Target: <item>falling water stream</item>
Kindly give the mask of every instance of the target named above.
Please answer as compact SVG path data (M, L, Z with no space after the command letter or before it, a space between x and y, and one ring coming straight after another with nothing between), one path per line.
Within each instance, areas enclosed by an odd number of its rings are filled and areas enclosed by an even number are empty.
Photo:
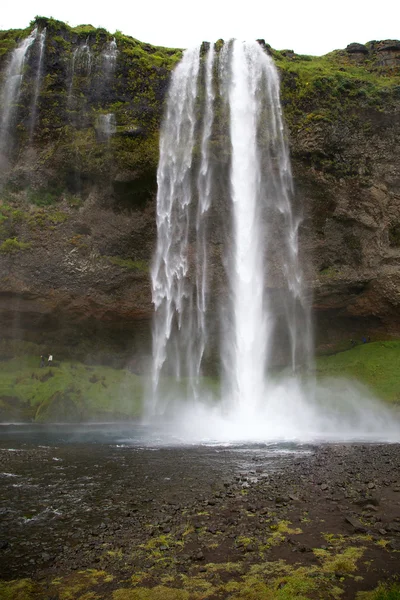
M0 150L0 157L1 163L0 168L5 167L12 144L11 135L11 126L16 112L21 91L21 86L24 75L24 68L28 52L37 37L37 28L35 28L30 35L21 42L16 49L12 52L10 61L5 73L1 101Z
M356 389L349 384L333 382L327 387L316 385L312 367L312 331L309 299L306 294L298 241L301 211L293 202L293 186L290 161L280 101L279 77L272 59L257 42L235 41L216 47L187 49L172 76L161 134L158 174L157 219L158 238L152 271L153 300L155 307L151 385L146 404L148 418L162 417L172 421L191 438L236 439L378 439L398 438L398 424L391 426L391 415L363 390ZM205 358L210 356L219 367L220 383L211 390L205 383ZM278 358L284 356L286 367L279 376L274 372Z
M290 203L291 184L290 165L285 139L279 99L279 79L272 60L257 43L244 43L233 41L218 57L211 45L202 65L199 48L186 52L172 79L166 116L162 132L160 161L158 173L158 243L153 271L153 296L156 307L154 336L153 397L158 405L158 385L162 372L187 382L194 396L198 395L203 356L208 340L207 323L208 299L209 241L207 237L207 215L213 201L214 164L210 149L215 118L214 109L217 88L229 108L228 136L222 149L231 153L230 182L225 191L231 202L232 232L227 235L229 298L228 323L223 343L225 394L234 405L257 406L266 393L266 374L269 366L276 316L271 309L266 288L266 263L269 239L268 215L278 213L284 223L280 269L285 300L285 326L288 332L292 368L297 368L299 359L299 339L303 340L301 358L307 364L311 350L309 318L302 292L302 275L297 258L297 235ZM193 227L196 233L195 247L191 241ZM202 90L197 82L202 69ZM302 314L292 308L297 302ZM216 60L220 61L219 69L213 68ZM196 157L198 137L200 158Z
M38 64L35 81L34 88L34 92L31 109L30 127L29 130L30 136L30 140L32 140L33 135L35 128L37 119L38 101L40 90L41 83L42 79L43 65L44 55L46 36L46 27L39 33L39 53Z

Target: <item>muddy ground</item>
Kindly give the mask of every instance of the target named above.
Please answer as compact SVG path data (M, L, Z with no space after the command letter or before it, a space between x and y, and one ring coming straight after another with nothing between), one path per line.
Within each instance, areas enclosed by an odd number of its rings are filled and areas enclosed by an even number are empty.
M1 524L0 544L0 597L15 600L45 599L184 600L326 598L354 599L359 592L375 589L379 582L393 581L400 573L400 445L337 445L291 448L223 448L219 447L135 448L123 445L81 444L37 447L23 446L12 449L0 447Z

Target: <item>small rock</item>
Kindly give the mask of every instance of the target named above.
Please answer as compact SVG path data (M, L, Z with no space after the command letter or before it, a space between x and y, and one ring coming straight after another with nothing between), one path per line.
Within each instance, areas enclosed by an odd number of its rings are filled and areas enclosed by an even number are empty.
M328 489L328 485L325 483L324 482L321 486L321 490L324 491Z
M367 487L371 490L375 488L375 484L373 482L369 482Z
M355 532L361 533L365 533L366 529L358 520L351 516L345 516L345 521L351 525L354 528Z
M400 523L393 522L386 525L386 530L390 532L399 533L400 533Z
M400 551L400 540L392 539L387 546L389 549L397 551Z

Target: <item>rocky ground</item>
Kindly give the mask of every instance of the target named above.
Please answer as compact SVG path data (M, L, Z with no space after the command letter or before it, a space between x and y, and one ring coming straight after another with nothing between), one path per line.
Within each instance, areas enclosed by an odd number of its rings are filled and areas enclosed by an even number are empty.
M14 600L45 599L182 600L328 598L375 598L360 592L373 590L381 582L391 582L400 572L400 445L336 445L302 448L299 454L286 453L272 456L268 449L189 448L147 449L122 447L86 446L79 445L0 451L0 483L3 489L1 506L2 522L0 549L0 597Z

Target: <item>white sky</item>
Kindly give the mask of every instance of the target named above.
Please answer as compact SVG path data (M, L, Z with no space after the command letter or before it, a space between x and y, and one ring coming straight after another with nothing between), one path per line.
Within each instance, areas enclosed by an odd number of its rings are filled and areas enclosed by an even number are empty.
M0 14L0 29L25 28L36 15L50 16L73 25L88 24L104 27L111 32L119 30L142 41L158 45L185 48L204 40L212 41L234 37L241 39L263 38L276 49L293 49L296 53L320 55L335 49L342 48L352 42L364 43L371 40L400 39L400 0L386 0L380 3L375 0L365 0L361 2L354 0L274 0L198 0L139 0L106 2L99 0L20 0L16 2L7 2L6 8L2 8Z

